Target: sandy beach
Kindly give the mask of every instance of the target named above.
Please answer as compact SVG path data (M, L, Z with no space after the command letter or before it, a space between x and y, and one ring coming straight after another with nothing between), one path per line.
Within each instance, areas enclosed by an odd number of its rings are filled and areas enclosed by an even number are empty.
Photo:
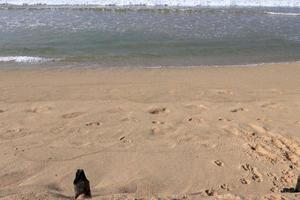
M108 69L0 69L0 200L17 199L27 200L46 199L74 199L73 182L76 170L82 167L90 181L93 199L264 199L269 200L282 199L300 199L300 193L281 193L281 189L295 187L300 168L300 62L291 64L271 64L243 67L215 67L140 69L135 68L129 69L112 68Z

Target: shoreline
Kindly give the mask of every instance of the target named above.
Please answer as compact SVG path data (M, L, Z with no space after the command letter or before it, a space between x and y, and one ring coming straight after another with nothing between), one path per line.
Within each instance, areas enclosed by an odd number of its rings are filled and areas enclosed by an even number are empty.
M58 65L49 65L49 63L38 63L34 64L22 63L10 63L8 67L7 64L0 64L0 71L3 70L59 70L110 70L108 69L122 70L153 69L171 69L169 70L176 69L195 69L200 68L198 69L221 68L245 68L273 66L283 66L296 65L300 63L300 59L299 61L294 61L272 62L261 63L245 64L239 64L217 65L202 65L180 66L108 66L96 64L80 64L80 66L76 64L72 64ZM14 64L17 67L13 67ZM86 65L86 67L82 66Z

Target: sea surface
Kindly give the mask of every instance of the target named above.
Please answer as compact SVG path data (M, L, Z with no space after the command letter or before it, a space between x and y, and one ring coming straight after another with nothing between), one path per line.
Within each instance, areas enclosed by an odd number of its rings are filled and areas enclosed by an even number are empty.
M116 5L120 6L129 5L134 5L157 6L165 5L172 6L229 6L253 6L276 7L300 7L300 0L0 0L0 3L5 3L18 5L27 4L33 5L36 4L59 5L105 5L103 6L112 5Z
M221 6L212 7L176 5L169 6L161 5L82 5L16 5L4 4L0 6L0 66L98 66L140 66L144 67L175 66L237 65L242 64L251 64L271 62L287 62L300 60L300 0L295 1L280 1L284 2L290 2L289 7L279 6L275 7ZM22 4L27 2L15 0L8 3Z

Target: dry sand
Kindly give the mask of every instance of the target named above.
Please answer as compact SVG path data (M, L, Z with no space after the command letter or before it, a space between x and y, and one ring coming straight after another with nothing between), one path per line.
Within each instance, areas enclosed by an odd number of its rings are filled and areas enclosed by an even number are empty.
M110 69L0 70L0 199L31 199L72 199L74 194L72 182L77 168L83 168L90 181L93 199L258 199L300 199L300 194L292 193L280 193L281 189L295 186L297 178L300 173L300 63L243 67L196 68L184 69Z

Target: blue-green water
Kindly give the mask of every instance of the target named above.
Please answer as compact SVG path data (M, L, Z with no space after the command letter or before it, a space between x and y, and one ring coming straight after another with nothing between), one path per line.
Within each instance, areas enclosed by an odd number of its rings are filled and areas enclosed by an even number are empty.
M141 7L128 8L122 7L80 7L72 6L66 7L42 6L16 7L2 6L0 10L0 65L15 65L16 61L24 65L24 61L30 64L42 64L62 66L66 65L93 66L184 66L248 64L266 62L275 62L296 61L300 60L300 8L294 8L167 8L159 7L155 8Z

